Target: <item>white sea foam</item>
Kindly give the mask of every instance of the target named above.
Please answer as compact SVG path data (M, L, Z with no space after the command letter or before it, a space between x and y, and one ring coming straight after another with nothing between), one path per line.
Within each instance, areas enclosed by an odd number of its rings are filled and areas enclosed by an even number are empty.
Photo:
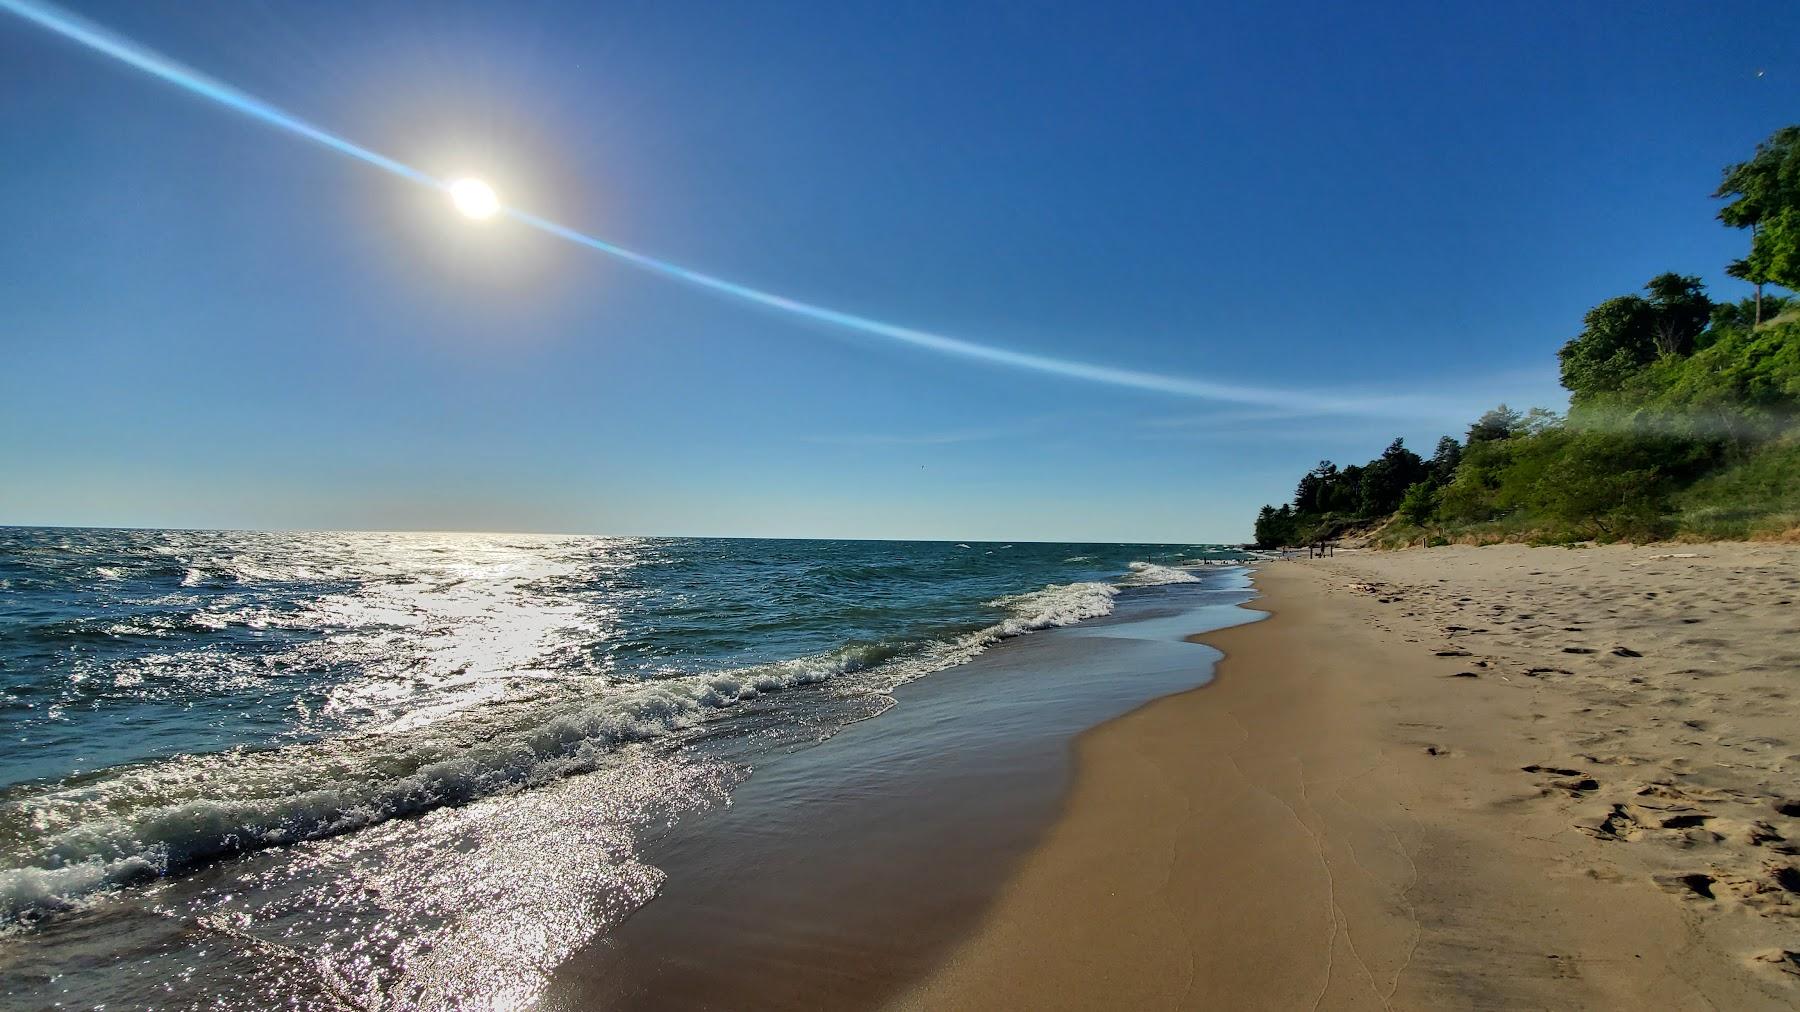
M1199 577L1183 569L1142 561L1134 561L1129 564L1130 571L1121 581L1124 585L1137 587L1199 582Z
M107 886L153 876L160 870L145 858L135 856L119 861L85 860L53 868L23 867L0 870L0 934L22 915L67 909L78 904L82 898Z
M187 620L193 627L214 630L222 630L228 627L230 623L228 617L210 612L200 611L187 616Z
M1097 582L1083 582L1048 586L1038 591L1001 598L991 603L1006 608L1013 613L1012 617L992 627L999 637L1012 636L1039 629L1061 626L1108 614L1113 610L1113 599L1119 591L1119 587Z
M1055 585L989 602L1007 614L1000 621L967 634L926 643L855 645L820 654L734 670L568 690L556 696L466 709L438 723L270 750L185 757L121 770L109 775L0 801L0 820L23 830L0 837L0 925L72 904L93 891L161 875L230 854L341 834L396 818L538 786L597 769L624 743L678 735L698 726L711 713L767 694L866 672L856 685L878 692L970 659L1003 639L1109 614L1120 588L1097 581Z

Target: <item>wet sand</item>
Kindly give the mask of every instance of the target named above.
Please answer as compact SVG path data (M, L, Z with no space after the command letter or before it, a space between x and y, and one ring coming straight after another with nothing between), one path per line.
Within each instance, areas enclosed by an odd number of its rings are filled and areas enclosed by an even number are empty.
M1201 637L1227 654L1212 685L1149 704L1080 737L1071 792L1061 818L1016 869L975 932L893 1003L904 1008L1794 1008L1800 989L1800 702L1800 552L1785 546L1712 545L1670 548L1519 548L1443 549L1268 564L1257 577L1271 620Z
M1153 699L1200 685L1209 677L1218 652L1183 641L1186 631L1254 620L1260 615L1234 606L1251 595L1240 571L1208 573L1208 586L1182 585L1133 591L1108 618L1011 640L966 664L901 687L896 707L879 717L852 725L825 743L766 761L735 791L730 808L685 823L643 855L669 875L656 899L560 967L537 1007L548 1009L874 1008L929 972L974 925L1062 809L1073 767L1071 745L1077 734Z

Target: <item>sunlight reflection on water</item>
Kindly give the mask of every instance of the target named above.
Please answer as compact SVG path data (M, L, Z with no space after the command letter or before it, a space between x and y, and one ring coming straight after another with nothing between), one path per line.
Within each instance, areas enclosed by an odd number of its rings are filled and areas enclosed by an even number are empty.
M1168 568L1195 547L1033 545L982 551L935 543L741 541L499 535L0 530L0 775L0 1004L37 994L74 1004L169 1008L255 1006L280 993L296 1007L503 1007L534 993L552 965L654 895L663 875L637 855L680 818L729 802L731 787L764 755L813 744L892 705L891 687L974 656L1002 638L1109 613L1121 587L1186 577Z

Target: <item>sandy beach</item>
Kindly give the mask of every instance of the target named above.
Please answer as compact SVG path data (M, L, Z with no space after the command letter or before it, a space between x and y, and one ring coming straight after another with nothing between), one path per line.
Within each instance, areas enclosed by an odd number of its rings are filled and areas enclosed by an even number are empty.
M909 1008L1503 1008L1788 1008L1800 1001L1800 704L1792 696L1800 669L1800 554L1791 545L1714 544L1630 548L1449 548L1270 563L1256 576L1270 620L1203 636L1227 655L1213 684L1147 705L1081 737L1067 807L966 941L896 1004Z
M1525 9L1509 4L1053 4L383 3L0 0L6 231L0 437L0 1011L661 1012L1606 1009L1800 1009L1800 29L1795 0Z

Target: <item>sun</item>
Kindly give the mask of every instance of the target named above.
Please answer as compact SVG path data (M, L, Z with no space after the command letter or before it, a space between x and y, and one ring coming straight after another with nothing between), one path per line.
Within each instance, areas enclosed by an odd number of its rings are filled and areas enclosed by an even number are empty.
M498 211L500 206L498 198L493 188L483 181L473 178L462 178L450 184L448 191L454 205L463 215L476 220L488 219Z

